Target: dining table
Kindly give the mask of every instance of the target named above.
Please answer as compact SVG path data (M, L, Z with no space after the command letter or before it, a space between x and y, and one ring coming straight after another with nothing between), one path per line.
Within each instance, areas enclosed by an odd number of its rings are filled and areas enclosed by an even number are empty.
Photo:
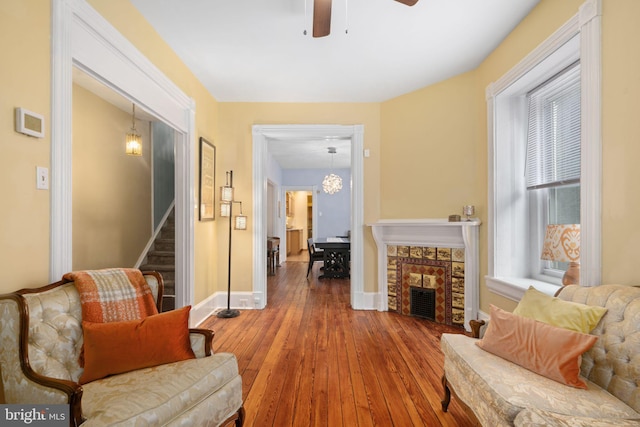
M319 279L330 278L350 278L350 239L345 237L326 237L324 238L314 238L313 242L316 248L323 251L323 269Z

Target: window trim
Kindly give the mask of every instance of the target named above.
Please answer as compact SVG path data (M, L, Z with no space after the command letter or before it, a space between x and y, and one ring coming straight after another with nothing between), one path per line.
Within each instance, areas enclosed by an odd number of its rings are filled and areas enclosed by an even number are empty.
M555 285L523 277L527 262L534 255L524 256L520 261L508 256L516 245L522 244L523 238L522 230L528 227L527 221L512 213L505 215L500 206L506 198L516 209L527 210L527 203L513 200L513 186L524 177L509 176L509 171L499 167L505 155L512 156L515 151L509 148L504 153L507 144L525 136L517 133L515 127L509 126L510 112L522 107L522 97L509 96L517 92L517 84L520 79L542 63L553 54L576 55L581 62L581 180L581 286L595 286L601 283L601 178L602 172L601 157L601 0L587 0L575 15L505 75L486 88L489 159L488 242L488 274L485 278L488 289L492 292L518 302L530 284L551 295L559 288ZM550 68L549 75L559 71ZM577 48L572 43L579 43Z

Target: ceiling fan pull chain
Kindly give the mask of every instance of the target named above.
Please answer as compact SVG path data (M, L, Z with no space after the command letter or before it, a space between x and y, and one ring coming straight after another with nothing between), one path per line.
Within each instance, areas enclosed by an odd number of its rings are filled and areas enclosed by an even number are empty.
M307 28L306 28L308 23L307 8L307 4L308 0L303 0L304 2L304 12L305 10L304 17L304 26L303 35L307 36Z
M345 34L348 34L349 29L348 26L348 1L350 0L345 0Z

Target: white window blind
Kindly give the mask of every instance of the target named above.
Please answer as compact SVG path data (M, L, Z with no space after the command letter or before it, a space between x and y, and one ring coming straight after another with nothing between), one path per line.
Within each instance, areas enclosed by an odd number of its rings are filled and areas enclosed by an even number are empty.
M551 79L529 92L528 97L529 101L526 176L528 189L534 189L576 183L580 180L581 113L580 108L580 68L579 63L575 63Z

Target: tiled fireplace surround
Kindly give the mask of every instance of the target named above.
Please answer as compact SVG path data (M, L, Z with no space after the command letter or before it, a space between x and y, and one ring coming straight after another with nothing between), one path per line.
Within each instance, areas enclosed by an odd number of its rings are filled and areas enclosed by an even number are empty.
M404 315L412 315L411 304L412 295L416 298L434 303L433 320L439 323L462 326L469 330L469 320L477 318L478 310L479 263L478 246L478 229L480 224L478 220L455 222L449 222L445 219L422 219L418 220L382 220L372 225L373 235L378 247L378 281L380 289L380 311L395 311Z

